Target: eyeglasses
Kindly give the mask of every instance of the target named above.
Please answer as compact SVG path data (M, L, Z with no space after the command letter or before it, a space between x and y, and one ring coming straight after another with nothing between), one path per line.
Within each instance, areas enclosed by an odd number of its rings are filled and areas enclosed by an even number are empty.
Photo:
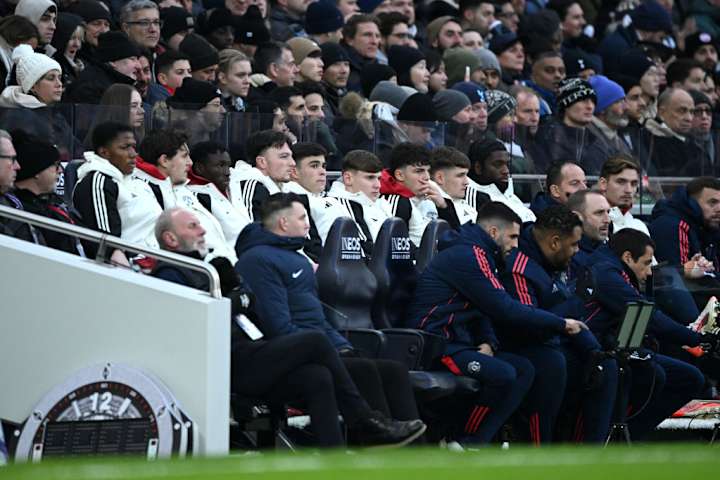
M151 25L159 28L163 28L164 20L140 20L138 21L132 21L124 22L128 25L133 25L141 27L143 29L148 29Z
M693 110L693 115L697 117L703 116L712 116L712 110L709 108L697 108Z
M17 156L4 155L0 155L0 159L6 159L11 161L11 163L13 163L17 162Z

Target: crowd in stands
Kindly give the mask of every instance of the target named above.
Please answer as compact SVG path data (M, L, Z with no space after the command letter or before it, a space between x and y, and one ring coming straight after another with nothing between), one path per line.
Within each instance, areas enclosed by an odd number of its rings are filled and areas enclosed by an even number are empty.
M177 252L212 263L220 273L224 294L232 299L232 391L279 404L303 400L318 446L340 446L343 442L401 444L435 438L440 424L446 440L463 447L488 443L510 422L516 438L540 444L556 441L603 443L611 428L618 390L626 391L630 427L636 439L648 438L659 423L694 398L715 396L719 371L717 335L688 328L720 285L714 277L720 266L720 83L720 2L716 0L494 0L427 1L393 0L23 0L3 2L0 12L0 204L110 234L137 245ZM360 262L372 261L384 224L397 217L406 225L411 257L421 248L427 226L441 219L449 225L430 264L420 273L402 318L402 325L442 337L446 343L433 368L478 380L483 387L431 415L414 394L406 364L364 357L329 319L315 276L333 226L348 218L356 226ZM627 303L649 299L656 303L645 345L652 359L632 367L632 377L619 375L619 360L610 354ZM0 217L0 233L84 257L95 258L96 246L53 231ZM115 249L106 256L117 265L132 266L163 279L203 290L207 281L194 272ZM635 217L633 208L645 186L657 200L649 218ZM667 196L647 179L659 177L692 177ZM675 280L669 288L653 290L652 268ZM545 182L513 183L517 174L540 174ZM341 413L351 433L343 437L337 415Z

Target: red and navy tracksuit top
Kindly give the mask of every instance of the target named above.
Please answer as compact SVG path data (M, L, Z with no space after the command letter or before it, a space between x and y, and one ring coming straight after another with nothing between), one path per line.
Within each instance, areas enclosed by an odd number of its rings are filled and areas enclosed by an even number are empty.
M716 230L710 230L704 224L702 210L697 201L688 194L685 187L681 187L674 192L670 200L659 200L652 212L652 221L649 228L652 237L656 244L655 257L660 261L666 261L673 265L682 265L692 258L695 254L700 253L715 265L716 270L720 269L720 263L718 257L718 243L720 239L720 232Z
M523 304L512 298L504 288L498 276L497 261L502 262L500 248L479 225L469 223L460 227L459 231L448 231L440 240L438 253L430 264L420 276L408 317L409 326L443 336L447 341L445 354L450 355L462 350L473 349L483 343L490 343L496 350L499 344L492 325L508 328L545 330L560 333L564 331L565 320L552 313Z

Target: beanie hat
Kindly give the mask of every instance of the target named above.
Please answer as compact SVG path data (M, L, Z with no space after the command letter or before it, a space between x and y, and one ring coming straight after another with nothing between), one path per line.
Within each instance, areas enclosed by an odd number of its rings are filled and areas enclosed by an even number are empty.
M384 0L358 0L357 4L361 12L366 13L372 13L374 10L376 8L383 3Z
M710 45L714 46L717 51L718 49L718 45L717 41L711 34L704 32L699 32L688 36L685 40L685 48L684 52L687 57L692 57L699 48L705 45Z
M478 58L479 62L479 68L483 70L494 70L500 73L502 72L497 56L493 52L486 48L480 48L472 51L473 54Z
M463 93L456 90L446 89L436 93L433 98L433 102L438 119L442 121L449 121L458 113L471 104L469 98Z
M619 84L602 75L595 75L590 78L589 82L596 94L597 99L594 113L597 114L601 113L615 103L625 98L625 91Z
M51 44L60 54L64 55L66 47L78 26L82 25L84 23L84 19L78 15L65 12L60 12L57 17L56 28L52 39Z
M43 14L49 9L51 9L57 12L57 5L51 0L19 0L15 9L15 15L21 16L28 19L37 26Z
M333 1L329 0L322 0L311 3L308 7L305 14L305 31L311 35L322 34L336 31L344 26L345 22L342 14Z
M524 35L533 35L539 37L552 37L560 27L561 21L556 11L549 9L540 9L537 13L522 15L520 19L519 29Z
M81 16L87 23L101 19L111 22L111 16L108 9L101 3L95 0L80 0L79 2L71 3L67 9L70 12Z
M460 11L453 5L457 5L457 3L450 0L434 0L428 4L425 8L426 13L425 17L430 20L445 16L450 16L456 18L460 17Z
M475 71L480 68L480 62L476 55L464 48L453 48L445 51L443 57L445 64L445 68L448 79L448 84L451 85L464 80L466 67L469 67L471 75Z
M688 92L691 96L694 102L695 107L702 104L710 106L712 110L712 103L709 97L703 93L699 91L695 90L689 90Z
M54 165L59 161L60 157L58 149L46 140L38 136L32 135L23 130L12 130L11 134L16 152L17 160L21 167L17 174L16 180L20 181L28 179L48 168Z
M322 53L322 58L325 68L327 68L335 63L344 62L349 62L350 60L348 55L344 48L338 44L333 42L326 42L320 46Z
M235 22L235 18L232 14L230 10L224 7L220 7L212 10L208 15L208 13L203 17L199 17L199 20L205 20L200 22L199 22L203 34L208 34L217 29L228 26L234 26Z
M62 68L58 62L43 54L35 53L29 45L25 44L21 44L14 49L12 53L12 58L16 65L16 75L18 83L24 93L28 93L33 86L46 74L53 69L62 72Z
M397 74L399 84L412 86L410 79L410 70L415 65L426 58L424 54L418 49L408 46L392 45L387 51L388 62L389 66L393 68Z
M173 95L165 101L171 107L186 110L198 110L204 107L212 100L217 97L221 97L221 91L215 86L208 82L196 80L191 77L186 77L183 81L182 85L176 89Z
M618 66L618 73L633 78L638 83L643 75L655 64L651 58L643 51L639 49L632 49L625 52L619 57Z
M219 63L219 58L217 49L201 36L193 33L187 35L179 45L180 53L186 55L190 60L191 68L195 71L203 69Z
M380 81L373 89L368 100L373 101L388 103L399 110L403 104L411 95L411 93L390 81Z
M427 45L431 46L437 39L439 35L440 31L445 24L451 21L459 22L455 17L447 15L436 18L429 23L426 28L427 34Z
M408 98L402 105L397 115L397 121L418 122L434 122L438 120L434 107L432 99L429 95L420 93L415 93Z
M397 74L393 68L387 65L376 63L368 63L361 69L361 78L362 92L364 97L369 98L372 91L379 82L386 80L388 80Z
M485 87L473 82L461 82L454 84L451 88L460 92L464 93L470 100L471 104L480 103L487 103L486 95L486 91Z
M499 90L488 90L485 94L487 104L488 116L488 123L492 124L496 123L515 109L517 105L516 99L504 92Z
M297 65L301 64L304 59L314 53L317 52L314 56L321 56L321 49L317 43L305 37L293 37L286 42L293 54L294 60Z
M521 42L519 38L515 33L509 32L501 33L493 36L489 43L489 49L497 55L501 54L505 51L509 49L516 44Z
M170 7L166 8L160 9L160 17L163 22L163 26L161 30L161 36L166 42L174 35L180 32L194 28L195 25L194 18L187 10L179 7Z
M468 154L471 164L474 164L479 162L483 162L488 158L490 154L496 151L501 151L506 152L507 150L504 144L498 140L493 138L487 138L487 137L482 140L474 141L470 146Z
M576 77L577 78L569 78L561 81L558 88L557 101L559 111L563 111L575 103L587 99L591 99L597 105L597 99L596 94L591 85L586 81Z
M566 68L566 73L567 77L571 77L578 76L583 70L592 69L597 74L602 74L602 62L600 57L588 53L578 48L574 48L565 50L562 57Z
M672 32L672 19L670 13L662 6L654 0L646 0L630 13L633 25L636 29L653 32L656 31Z
M271 37L268 29L265 24L259 9L256 5L250 5L247 9L245 14L239 17L235 17L235 42L248 45L258 45L270 41Z
M109 31L102 34L98 37L98 46L96 56L100 62L109 62L127 58L139 56L140 52L138 48L129 38L124 32L114 31Z

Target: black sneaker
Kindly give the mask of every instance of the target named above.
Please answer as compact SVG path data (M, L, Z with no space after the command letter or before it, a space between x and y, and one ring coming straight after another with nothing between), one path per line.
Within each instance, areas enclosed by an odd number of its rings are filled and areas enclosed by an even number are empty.
M401 421L388 418L378 412L372 412L369 416L364 418L357 423L354 427L353 437L357 438L362 444L369 447L380 448L399 447L410 443L415 440L423 434L428 427L420 419L415 420Z

